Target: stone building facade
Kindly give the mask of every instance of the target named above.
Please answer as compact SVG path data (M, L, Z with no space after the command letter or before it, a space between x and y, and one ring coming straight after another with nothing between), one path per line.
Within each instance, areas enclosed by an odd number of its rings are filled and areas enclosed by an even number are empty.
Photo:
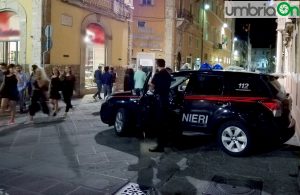
M132 28L133 41L132 58L132 63L136 65L138 52L143 52L152 54L157 58L164 58L167 65L172 67L174 70L178 70L183 63L189 63L193 69L196 62L207 62L211 64L220 63L225 66L231 64L232 43L235 25L233 19L225 19L223 13L224 5L224 1L184 0L162 0L158 1L152 0L134 0L134 6Z
M119 79L129 63L128 53L129 43L129 27L132 10L132 6L129 1L119 0L100 0L96 1L92 0L48 0L43 2L47 5L44 14L44 29L47 25L51 25L51 49L44 51L45 55L45 68L49 73L53 66L58 66L62 68L70 65L77 78L76 86L77 94L81 95L94 92L97 87L93 81L94 77L94 72L100 65L114 67L118 73ZM43 43L47 45L47 36L43 36ZM123 82L117 82L121 84Z
M296 120L296 125L297 129L296 133L299 144L300 142L300 82L300 18L277 18L277 38L276 73L282 76L281 81L286 90L291 96L293 101L292 112L293 116Z
M0 3L0 56L0 62L20 64L27 68L29 64L40 64L41 60L41 55L42 47L41 43L42 25L42 10L43 6L42 1L38 0L2 0Z
M70 65L76 77L76 89L78 96L95 91L96 87L93 81L93 74L99 65L114 67L118 72L120 77L129 63L128 50L130 43L130 36L129 32L130 20L132 16L132 1L128 0L42 0L1 0L0 3L0 62L22 64L28 72L31 65L36 64L44 67L50 77L52 67L58 67L62 69Z

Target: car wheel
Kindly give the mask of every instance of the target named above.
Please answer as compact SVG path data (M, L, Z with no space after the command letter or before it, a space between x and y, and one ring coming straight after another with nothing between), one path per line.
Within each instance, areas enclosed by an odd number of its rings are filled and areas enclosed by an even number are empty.
M252 142L250 133L248 130L241 122L237 121L229 121L231 122L227 122L220 126L218 130L218 137L217 135L218 142L222 149L224 151L230 155L233 156L243 156L248 155L252 148Z
M117 112L116 114L114 126L115 131L116 135L121 136L125 135L126 134L128 122L127 117L128 117L127 114L126 110L124 108L120 108Z

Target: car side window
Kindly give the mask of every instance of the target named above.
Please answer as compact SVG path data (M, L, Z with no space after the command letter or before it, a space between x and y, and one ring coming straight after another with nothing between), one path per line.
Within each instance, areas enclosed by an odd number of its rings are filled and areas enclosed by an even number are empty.
M192 95L222 95L223 93L223 77L218 75L212 75L198 74L200 75L195 75L192 77L191 78L186 90L187 94Z
M240 76L238 76L230 77L226 78L226 95L233 96L251 97L256 96L263 97L267 97L268 95L268 90L264 83L258 78L253 77L244 75Z

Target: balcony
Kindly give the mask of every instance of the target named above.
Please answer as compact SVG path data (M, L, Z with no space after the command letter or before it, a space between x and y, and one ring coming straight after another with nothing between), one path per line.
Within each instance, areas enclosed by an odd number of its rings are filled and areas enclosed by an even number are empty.
M118 20L125 21L129 19L132 11L132 7L127 3L124 2L124 0L96 0L98 1L92 0L61 0L62 2L70 4L90 11L96 13L108 16Z

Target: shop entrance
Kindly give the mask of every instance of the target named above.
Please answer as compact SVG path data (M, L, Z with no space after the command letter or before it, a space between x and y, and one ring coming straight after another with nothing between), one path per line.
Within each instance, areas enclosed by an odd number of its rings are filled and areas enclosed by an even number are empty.
M9 11L3 11L5 12L0 12L0 63L14 64L18 64L19 63L20 43L20 30L19 19L18 14L17 16L15 12Z
M84 41L86 45L86 49L85 70L85 88L89 88L96 87L96 84L93 82L94 78L94 73L95 71L98 67L100 64L103 68L105 63L106 65L106 56L105 37L105 33L102 27L96 23L92 23L87 26Z

